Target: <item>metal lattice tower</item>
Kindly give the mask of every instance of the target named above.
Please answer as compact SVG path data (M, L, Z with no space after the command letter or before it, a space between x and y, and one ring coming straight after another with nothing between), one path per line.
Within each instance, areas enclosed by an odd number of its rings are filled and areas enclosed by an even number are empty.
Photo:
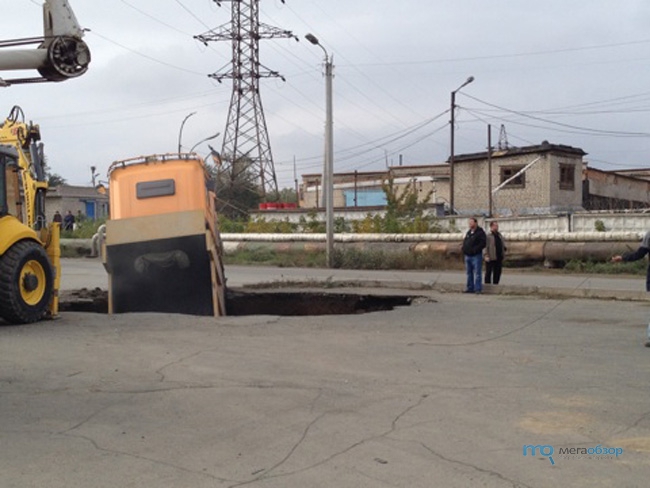
M509 148L509 144L505 125L501 124L499 137L498 146L498 150L506 150Z
M214 41L230 41L232 48L232 62L217 72L208 76L220 82L226 79L231 79L233 88L221 152L225 167L221 170L230 172L229 176L233 181L243 173L248 174L257 181L263 200L270 194L277 195L278 187L267 127L260 94L259 79L278 77L284 79L278 72L269 69L260 63L259 44L260 39L289 38L297 38L292 32L260 23L259 18L259 0L213 0L219 7L221 3L230 2L232 14L230 22L195 37L205 44ZM240 164L244 160L248 164Z

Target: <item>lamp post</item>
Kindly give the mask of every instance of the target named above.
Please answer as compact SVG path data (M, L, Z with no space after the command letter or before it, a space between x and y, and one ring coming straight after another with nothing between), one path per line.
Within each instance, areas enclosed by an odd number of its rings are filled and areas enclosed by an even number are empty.
M474 76L469 76L466 81L455 90L451 92L451 108L450 131L450 157L449 161L450 165L450 214L454 214L454 193L455 183L454 178L455 174L454 169L455 145L455 112L456 104L455 99L457 91L458 92L464 87L474 81Z
M216 138L220 135L220 132L217 132L217 133L213 135L208 137L201 140L193 146L192 147L189 152L192 153L196 147L205 142L212 140Z
M189 118L197 113L198 112L192 112L185 116L185 117L182 122L179 130L178 141L178 153L181 153L182 149L182 143L181 145L182 139L182 135L184 126L186 122Z
M328 267L333 267L334 216L333 203L334 196L333 187L333 116L332 85L333 75L333 58L321 44L313 34L309 33L304 37L312 44L318 46L323 50L324 54L326 86L326 113L325 134L324 169L323 173L325 200L326 222L326 259Z

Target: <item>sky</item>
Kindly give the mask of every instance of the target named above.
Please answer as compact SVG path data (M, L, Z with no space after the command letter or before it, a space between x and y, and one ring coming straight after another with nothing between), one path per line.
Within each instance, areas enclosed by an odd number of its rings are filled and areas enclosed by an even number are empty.
M449 157L450 96L470 75L476 78L456 95L456 154L483 151L487 148L487 126L491 124L495 146L503 124L509 145L518 147L547 141L582 148L591 166L609 170L650 166L650 63L650 2L642 0L547 0L540 2L517 0L285 0L260 0L261 22L292 31L300 39L261 40L261 62L286 78L261 80L261 93L280 187L294 186L294 160L298 175L321 172L323 158L325 107L323 52L303 39L311 31L334 57L334 172L380 170L391 164L413 165L443 163ZM231 50L227 41L205 46L191 37L230 21L230 4L204 0L69 0L81 25L89 30L85 37L93 58L87 74L63 83L17 85L0 89L0 118L4 118L14 104L22 107L28 119L40 124L49 165L72 184L90 184L92 166L97 167L100 181L113 161L150 154L176 151L181 121L194 111L184 126L182 144L186 150L217 132L224 133L232 89L229 80L220 84L206 76L228 64ZM43 34L39 0L2 0L2 40ZM208 146L200 143L196 152L207 154ZM209 143L220 150L220 137ZM17 73L4 73L0 77L9 78Z

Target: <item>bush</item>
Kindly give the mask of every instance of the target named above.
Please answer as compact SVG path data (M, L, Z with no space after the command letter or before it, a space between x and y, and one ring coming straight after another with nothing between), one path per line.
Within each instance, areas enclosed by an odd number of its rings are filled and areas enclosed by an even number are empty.
M107 218L102 218L94 220L90 219L85 219L77 223L76 224L76 229L72 231L61 230L61 238L70 238L85 239L92 238L97 231L100 226L106 223Z
M258 218L247 222L244 232L251 233L295 233L298 229L298 224L291 223L287 219L280 221L267 221L262 218Z

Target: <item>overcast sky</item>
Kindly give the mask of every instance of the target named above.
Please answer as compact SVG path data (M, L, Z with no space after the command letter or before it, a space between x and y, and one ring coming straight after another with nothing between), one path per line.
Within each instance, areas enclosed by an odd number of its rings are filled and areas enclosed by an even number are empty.
M457 96L457 153L486 150L487 123L492 124L495 142L504 123L510 145L520 146L548 141L583 148L591 165L607 169L650 166L650 82L650 3L646 0L547 0L540 2L517 0L286 0L261 0L262 22L294 31L302 40L262 41L261 62L286 76L286 80L262 80L262 96L280 186L292 186L294 156L299 174L319 172L322 166L324 111L323 51L303 40L306 33L313 32L334 55L335 171L374 170L398 163L400 153L406 165L441 163L449 157L449 95L472 74L476 79ZM197 112L185 125L183 144L188 148L207 136L224 131L231 92L230 82L219 84L206 77L229 62L230 45L218 42L206 48L191 37L229 21L230 3L219 7L211 0L69 0L79 20L90 32L85 36L94 58L86 75L72 81L0 89L2 118L14 104L22 106L27 117L40 124L49 164L73 184L90 183L90 165L98 166L102 180L111 161L142 155L176 151L180 123L189 112ZM2 38L31 37L43 33L39 0L2 0Z

